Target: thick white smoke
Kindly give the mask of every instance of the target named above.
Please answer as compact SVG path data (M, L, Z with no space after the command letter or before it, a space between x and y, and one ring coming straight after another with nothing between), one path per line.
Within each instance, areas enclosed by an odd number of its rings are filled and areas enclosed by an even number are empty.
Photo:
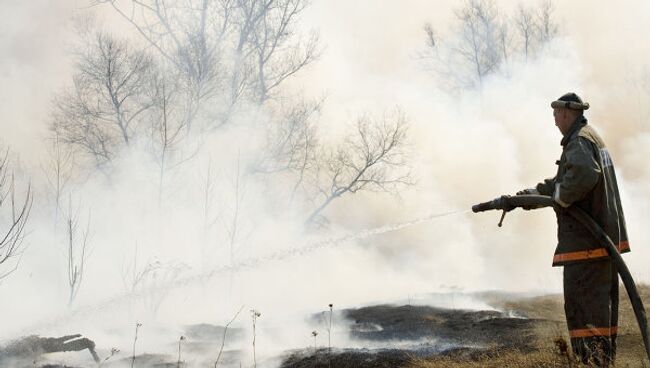
M637 281L649 282L646 223L650 218L650 169L645 161L650 153L650 85L647 72L648 3L633 0L612 9L601 9L589 2L556 4L562 32L533 61L514 61L505 75L491 76L480 90L455 95L439 88L417 53L424 43L423 23L430 22L444 30L451 24L455 2L345 1L314 1L303 20L305 29L318 28L325 46L321 59L289 84L293 92L326 99L318 126L325 139L337 140L361 113L381 114L399 107L410 121L411 158L418 181L396 198L381 194L361 193L341 199L326 211L333 225L326 233L307 234L296 211L282 211L283 202L267 181L250 176L237 185L237 172L254 159L264 137L250 120L206 138L195 158L167 174L162 203L158 199L157 166L143 150L125 151L109 181L99 173L76 185L74 202L83 217L91 209L91 249L83 286L71 311L68 307L62 228L55 229L46 193L38 191L20 268L0 285L3 301L0 314L11 317L3 325L3 339L31 333L59 335L80 332L91 336L102 346L117 346L128 352L134 322L142 322L141 351L154 351L180 336L182 324L207 322L224 325L244 305L236 326L250 330L249 308L261 310L259 353L268 357L285 348L310 346L312 325L301 320L305 314L327 309L329 302L340 308L437 292L487 290L560 291L561 271L550 267L555 241L555 219L551 210L509 213L502 228L496 228L500 213L472 214L460 213L381 234L310 248L314 244L369 229L445 212L468 209L472 204L525 188L554 173L561 138L552 120L550 101L568 91L575 91L593 105L587 115L612 149L622 191L633 255L625 257ZM70 79L69 43L72 12L84 11L77 2L8 2L0 5L1 14L9 14L0 31L9 36L0 40L1 140L21 158L21 168L37 186L43 182L41 169L51 96ZM241 218L234 267L231 263L227 234L213 226L206 228L200 189L210 164L216 179L214 221L227 222L233 218L235 198L240 194ZM161 266L157 279L149 284L155 295L132 294L128 285L135 268L151 263ZM124 31L124 24L95 9L109 24ZM344 345L343 337L336 335L335 344ZM499 3L510 10L515 2Z

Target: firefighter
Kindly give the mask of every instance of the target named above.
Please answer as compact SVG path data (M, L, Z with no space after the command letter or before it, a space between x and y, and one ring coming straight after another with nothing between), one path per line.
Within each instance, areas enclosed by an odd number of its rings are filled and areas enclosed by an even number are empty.
M622 253L630 251L625 222L612 159L602 139L588 123L583 113L590 106L574 93L567 93L551 103L556 124L563 136L561 141L562 149L556 176L540 183L534 188L522 190L516 194L540 194L550 196L559 204L556 208L558 242L553 259L553 266L563 266L564 307L572 348L576 356L585 364L606 367L615 360L618 313L618 281L617 272L608 255L606 248L582 225L564 209L575 205L588 213L603 229Z

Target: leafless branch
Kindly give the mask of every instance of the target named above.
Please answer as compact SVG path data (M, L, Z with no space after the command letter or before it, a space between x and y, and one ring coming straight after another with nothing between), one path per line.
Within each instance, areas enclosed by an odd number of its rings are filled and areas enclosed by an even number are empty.
M532 8L522 5L518 6L513 16L509 17L501 14L494 0L464 0L462 5L454 11L456 22L447 38L438 37L430 24L425 24L425 49L422 55L425 62L432 65L433 69L444 83L455 89L470 88L481 88L486 76L507 70L506 66L513 55L521 55L526 62L533 55L546 43L556 36L558 28L552 18L553 6L550 0L542 0L538 8Z
M149 115L150 123L149 127L153 152L159 167L159 203L161 202L165 172L174 166L178 155L182 148L181 144L186 136L186 129L188 122L191 118L181 109L182 103L179 98L180 90L179 83L174 74L167 74L160 72L151 75L151 81L148 91L152 105Z
M123 266L122 275L122 279L125 287L129 292L144 291L145 293L143 300L144 305L149 311L155 315L170 291L169 288L163 287L171 284L189 268L186 264L175 262L164 262L154 259L146 262L142 267L138 265L138 252L136 247L134 253L134 259L132 263L128 263Z
M68 212L66 216L66 245L67 271L69 291L69 295L68 304L71 305L75 299L81 287L85 271L86 262L89 255L88 251L88 247L90 231L91 215L89 210L87 223L85 229L79 230L79 209L73 209L72 204L72 199L70 199Z
M345 194L352 194L361 191L379 191L393 193L397 193L403 186L412 184L412 179L407 159L406 144L407 122L405 116L399 111L395 117L384 116L380 121L374 121L367 117L362 117L357 121L356 134L347 137L344 144L331 154L328 160L324 163L326 176L326 186L318 189L321 194L321 202L308 218L307 223L313 222L328 205Z
M534 47L533 43L536 38L537 27L535 23L533 11L521 4L520 4L517 10L514 22L522 42L522 51L527 62L529 57L532 52Z
M66 190L74 175L75 164L74 155L74 151L64 146L59 135L55 132L54 136L51 138L52 144L49 148L46 160L42 163L41 168L45 175L50 193L54 197L55 213L55 222L57 222L59 217L59 213L61 209L61 200Z
M143 113L149 110L153 105L146 92L153 68L152 60L145 52L135 50L125 42L99 30L86 37L82 48L77 52L75 73L73 86L55 97L53 117L51 128L60 141L73 147L90 156L98 166L108 163L112 159L119 147L128 146L138 130Z
M228 214L224 213L220 218L224 229L226 233L230 256L230 265L234 265L235 250L240 237L241 229L240 230L242 217L241 214L243 207L243 203L246 193L246 179L241 171L241 155L239 152L237 159L235 169L233 174L232 203Z
M536 24L537 26L537 33L540 43L545 43L549 41L557 35L559 31L559 27L552 17L555 7L551 0L540 0L538 11L536 16L537 20Z
M208 101L217 101L225 108L218 114L222 118L213 124L218 127L230 121L242 101L264 103L278 86L318 57L318 38L315 33L303 42L293 26L307 5L307 0L189 0L181 4L173 4L158 0L132 0L125 3L107 0L97 2L106 3L138 32L146 43L152 47L184 76L187 86L186 103L193 111L192 116L196 115ZM194 119L188 119L187 126L189 130Z
M33 196L31 184L28 185L21 206L17 200L17 194L15 182L15 176L13 172L10 168L10 153L7 148L0 156L0 267L0 280L1 280L16 270L20 261L21 251L26 233L25 228L31 211L33 200ZM11 261L16 257L16 261Z

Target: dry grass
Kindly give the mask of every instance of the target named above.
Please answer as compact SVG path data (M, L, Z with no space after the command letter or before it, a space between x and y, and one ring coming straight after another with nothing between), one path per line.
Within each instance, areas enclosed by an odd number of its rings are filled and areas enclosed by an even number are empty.
M516 351L507 351L495 353L490 353L476 358L442 357L432 358L425 360L420 359L413 361L409 368L429 368L433 367L446 368L513 368L517 367L562 368L567 367L567 362L565 358L551 351L537 351L529 353L524 353Z
M555 322L550 324L541 324L535 333L536 339L534 343L535 348L532 352L510 351L499 351L489 350L484 354L476 356L465 356L433 357L425 359L415 359L406 367L411 368L509 368L538 367L542 368L561 367L583 367L573 364L566 355L561 353L556 342L558 338L568 339L564 319L563 300L561 295L544 296L520 299L516 299L492 297L490 301L495 307L516 311L530 318L541 319ZM621 284L619 323L618 352L616 368L650 368L644 350L640 333L628 298L623 286ZM650 285L638 285L639 292L646 307L650 311Z

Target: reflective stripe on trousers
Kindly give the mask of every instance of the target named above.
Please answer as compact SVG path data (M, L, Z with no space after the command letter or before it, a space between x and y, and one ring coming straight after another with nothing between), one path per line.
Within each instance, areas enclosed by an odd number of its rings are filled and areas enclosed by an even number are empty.
M609 337L617 334L618 326L613 326L611 327L594 327L582 329L577 329L569 330L569 334L571 338L593 337L598 336L605 336Z

